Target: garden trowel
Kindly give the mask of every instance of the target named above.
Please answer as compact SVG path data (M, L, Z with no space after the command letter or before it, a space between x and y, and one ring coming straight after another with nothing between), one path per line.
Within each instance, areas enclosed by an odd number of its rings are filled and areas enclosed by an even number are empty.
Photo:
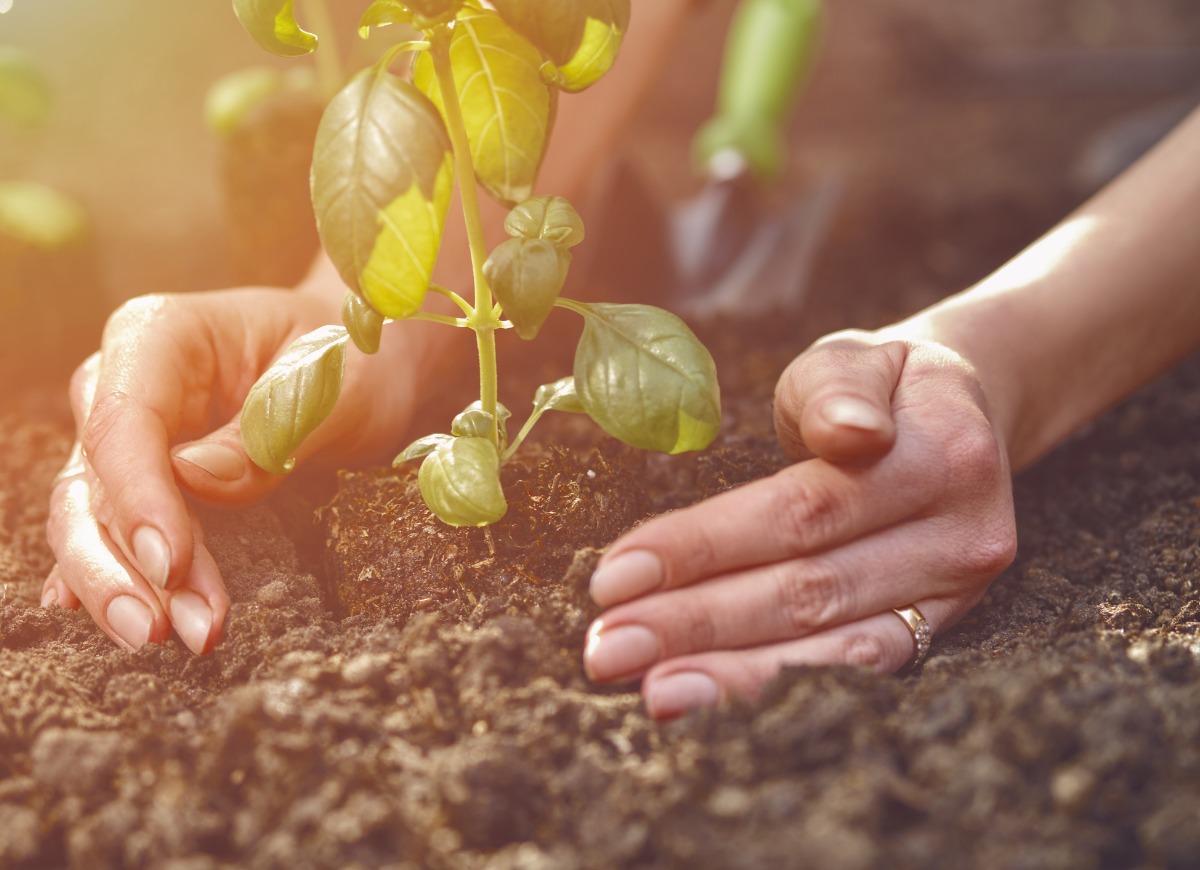
M618 166L607 186L609 206L601 210L603 252L597 252L595 267L602 280L625 287L642 299L662 298L664 284L670 287L668 305L685 316L700 317L733 310L750 315L773 309L796 310L800 306L810 264L838 199L839 186L831 182L819 185L781 210L770 210L766 188L780 173L786 151L783 131L790 108L811 67L821 30L822 0L743 0L732 22L724 56L715 114L697 134L693 148L706 176L706 187L694 198L668 208L661 207L628 163Z

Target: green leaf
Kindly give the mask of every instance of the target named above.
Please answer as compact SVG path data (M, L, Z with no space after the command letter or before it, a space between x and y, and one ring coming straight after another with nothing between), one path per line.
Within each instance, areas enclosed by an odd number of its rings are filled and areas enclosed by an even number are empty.
M545 239L510 238L496 247L485 263L484 272L488 282L520 337L526 341L534 338L552 309L563 287L572 258L569 251Z
M463 437L490 437L493 415L483 410L481 401L476 400L452 420L451 431L453 435ZM497 402L497 427L502 444L507 442L507 423L511 416L509 409L501 403Z
M539 72L543 60L537 50L490 9L465 9L457 16L450 42L451 65L462 110L477 178L498 200L511 203L526 199L530 194L545 151L553 112L553 94ZM427 52L420 54L414 64L413 83L444 111L433 63Z
M572 248L586 238L583 221L571 203L565 197L542 195L525 200L513 208L505 219L504 229L510 236L531 239L543 238L565 248Z
M318 41L317 36L301 29L296 20L294 10L294 0L233 0L234 12L244 28L261 47L274 54L286 57L294 57L309 54L317 49Z
M341 311L342 321L356 347L366 354L375 354L379 351L384 318L352 291L345 294Z
M0 119L31 129L43 123L50 113L53 101L51 87L30 56L22 50L3 45L0 49Z
M328 105L316 137L312 177L313 201L322 243L346 283L382 315L394 318L408 317L419 309L425 297L440 245L455 175L451 147L441 118L426 97L405 81L381 69L372 68L359 73Z
M580 91L593 84L609 71L615 61L629 24L631 9L631 0L494 0L493 5L510 24L543 52L557 67L556 83L566 91Z
M499 480L500 459L496 447L487 439L476 437L461 437L440 445L426 457L420 468L418 480L422 495L428 507L442 521L452 526L485 526L500 520L507 512L507 504Z
M577 307L585 316L585 328L575 355L574 378L581 403L589 415L609 434L635 447L673 453L705 448L716 436L722 419L715 365L710 354L681 319L670 313L651 306L631 304L594 304Z
M347 331L340 326L325 326L301 337L292 343L252 387L242 408L241 419L242 440L249 456L260 468L278 474L290 471L295 465L294 453L306 437L320 425L332 412L340 392L343 376Z
M209 88L206 94L204 109L205 121L210 130L221 135L229 135L237 129L243 120L253 109L284 88L287 80L283 72L271 67L255 67L236 71L220 77Z
M365 39L370 27L380 27L398 23L411 25L414 29L423 30L452 19L462 4L462 0L391 0L375 0L364 13L359 23L359 34Z
M533 401L534 413L539 415L548 410L556 410L573 413L587 413L578 396L574 376L568 376L555 381L538 387Z
M26 245L46 251L62 250L85 238L89 231L89 220L86 211L73 200L49 187L30 181L0 181L0 237L17 240Z
M374 0L364 12L359 21L359 34L363 39L367 38L370 28L388 26L394 24L410 24L412 20L412 14L408 7L397 0Z
M394 458L392 465L398 467L406 462L427 456L442 444L446 444L454 440L454 436L439 433L422 436L410 444Z

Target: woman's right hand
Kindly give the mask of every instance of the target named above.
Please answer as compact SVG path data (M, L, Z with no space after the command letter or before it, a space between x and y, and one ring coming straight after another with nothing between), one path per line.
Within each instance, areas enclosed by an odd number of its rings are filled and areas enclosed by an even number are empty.
M239 418L242 401L257 378L293 339L321 325L338 322L340 297L331 288L310 286L300 290L257 288L135 298L121 306L106 324L101 349L78 368L71 381L70 399L78 433L74 448L52 489L47 535L57 561L43 585L43 606L83 607L117 644L131 649L168 639L172 626L192 652L204 654L219 641L230 602L214 560L204 545L203 531L184 495L221 503L245 503L266 496L283 478L255 467L241 444ZM345 381L337 408L297 451L300 464L320 451L328 460L352 454L360 458L396 442L407 427L414 404L414 366L389 358L386 350L373 358L348 349Z

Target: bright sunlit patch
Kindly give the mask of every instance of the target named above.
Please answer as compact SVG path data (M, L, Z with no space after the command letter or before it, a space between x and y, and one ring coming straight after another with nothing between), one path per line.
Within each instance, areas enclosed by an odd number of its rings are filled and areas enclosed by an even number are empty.
M980 289L989 293L998 293L1032 285L1054 272L1076 247L1080 245L1096 228L1097 222L1094 217L1080 217L1068 221L1057 227L1025 250L986 280Z
M0 14L4 14L11 10L13 4L13 0L0 0Z

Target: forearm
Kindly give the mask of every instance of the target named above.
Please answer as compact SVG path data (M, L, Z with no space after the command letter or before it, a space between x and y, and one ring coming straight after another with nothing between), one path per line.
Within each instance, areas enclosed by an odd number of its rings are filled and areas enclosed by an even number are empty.
M964 355L976 368L986 391L992 417L1006 441L1014 471L1030 464L1087 421L1200 346L1200 203L1200 110L1139 163L1040 240L980 284L917 315L899 326L900 331L936 339Z

